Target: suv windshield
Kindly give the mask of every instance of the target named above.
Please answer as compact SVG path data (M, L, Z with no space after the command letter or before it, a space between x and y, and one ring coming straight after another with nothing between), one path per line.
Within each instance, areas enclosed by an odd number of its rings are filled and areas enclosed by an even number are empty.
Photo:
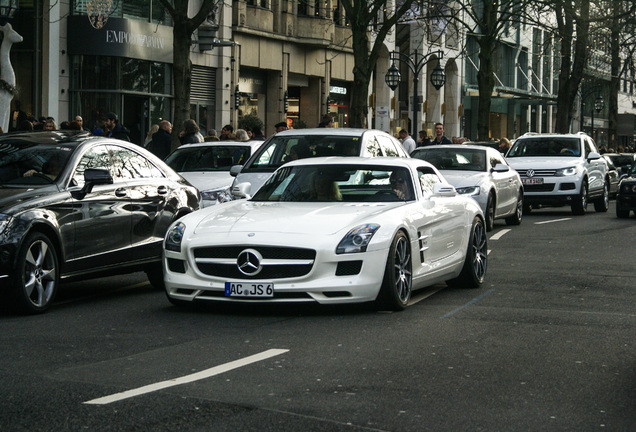
M506 158L533 156L545 157L558 156L564 156L577 157L581 155L581 151L580 147L581 139L574 137L538 137L530 138L518 139L506 156Z
M360 154L361 136L325 135L287 135L285 136L274 136L267 144L260 148L258 152L252 160L243 168L242 172L251 171L271 171L292 160L311 157L328 156L356 156Z
M34 144L22 140L13 142L6 140L0 144L0 184L5 185L19 186L28 185L41 185L53 183L66 164L75 147L51 144Z

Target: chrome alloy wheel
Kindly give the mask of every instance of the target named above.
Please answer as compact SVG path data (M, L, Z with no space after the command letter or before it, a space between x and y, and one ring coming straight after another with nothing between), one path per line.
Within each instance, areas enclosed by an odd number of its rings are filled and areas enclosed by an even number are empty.
M57 281L57 262L53 248L41 239L37 239L28 246L25 257L23 287L25 297L36 308L42 308L47 306L52 299L55 292Z
M395 245L394 272L395 270L395 289L397 296L402 303L406 303L410 299L412 286L412 268L410 248L407 238L404 236L399 236Z
M479 280L480 284L484 280L487 268L487 238L483 223L477 223L474 227L472 235L471 245L472 249L472 265L475 278Z

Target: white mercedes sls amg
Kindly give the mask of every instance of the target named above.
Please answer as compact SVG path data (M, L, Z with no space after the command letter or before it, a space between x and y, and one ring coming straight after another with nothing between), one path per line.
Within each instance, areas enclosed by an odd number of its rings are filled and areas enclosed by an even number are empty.
M280 167L252 197L249 184L237 185L248 200L238 200L193 212L172 225L164 239L164 276L168 300L177 305L208 301L255 302L317 302L323 304L355 303L375 301L380 309L401 310L407 306L413 290L443 282L451 286L477 288L484 282L487 266L487 240L483 213L474 199L458 194L433 165L418 159L392 158L322 157L296 160Z

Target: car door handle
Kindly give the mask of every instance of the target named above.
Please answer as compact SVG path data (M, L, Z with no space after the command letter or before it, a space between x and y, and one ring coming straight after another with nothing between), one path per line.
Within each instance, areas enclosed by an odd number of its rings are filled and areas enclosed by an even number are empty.
M168 193L168 188L164 185L160 186L157 189L158 194L164 195Z
M127 196L127 192L125 188L119 188L115 190L115 195L118 197L125 197Z

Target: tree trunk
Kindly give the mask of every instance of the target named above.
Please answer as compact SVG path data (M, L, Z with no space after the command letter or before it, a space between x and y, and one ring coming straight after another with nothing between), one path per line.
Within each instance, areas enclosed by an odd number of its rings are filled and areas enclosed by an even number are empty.
M190 118L190 100L191 78L191 63L190 59L191 37L192 32L189 32L188 27L184 22L179 25L175 22L173 29L174 47L173 69L174 95L174 117L173 122L172 145L173 150L180 145L178 135L184 121Z
M619 143L617 138L618 126L618 93L620 89L620 69L621 65L620 52L620 22L618 16L620 12L620 2L613 1L613 17L610 24L611 28L610 48L611 62L611 75L609 99L609 119L608 142L608 148L612 148L617 149Z
M354 67L353 71L354 81L352 88L349 117L349 126L353 128L367 128L368 102L367 98L369 85L371 78L372 68L369 62L369 41L366 32L359 31L354 33L358 37L354 37L352 42L354 50Z
M494 50L494 40L483 34L479 43L480 47L479 58L480 62L477 77L479 93L478 100L477 141L486 141L490 139L490 124L489 126L492 96L492 92L494 87L494 75L492 59L492 54Z

